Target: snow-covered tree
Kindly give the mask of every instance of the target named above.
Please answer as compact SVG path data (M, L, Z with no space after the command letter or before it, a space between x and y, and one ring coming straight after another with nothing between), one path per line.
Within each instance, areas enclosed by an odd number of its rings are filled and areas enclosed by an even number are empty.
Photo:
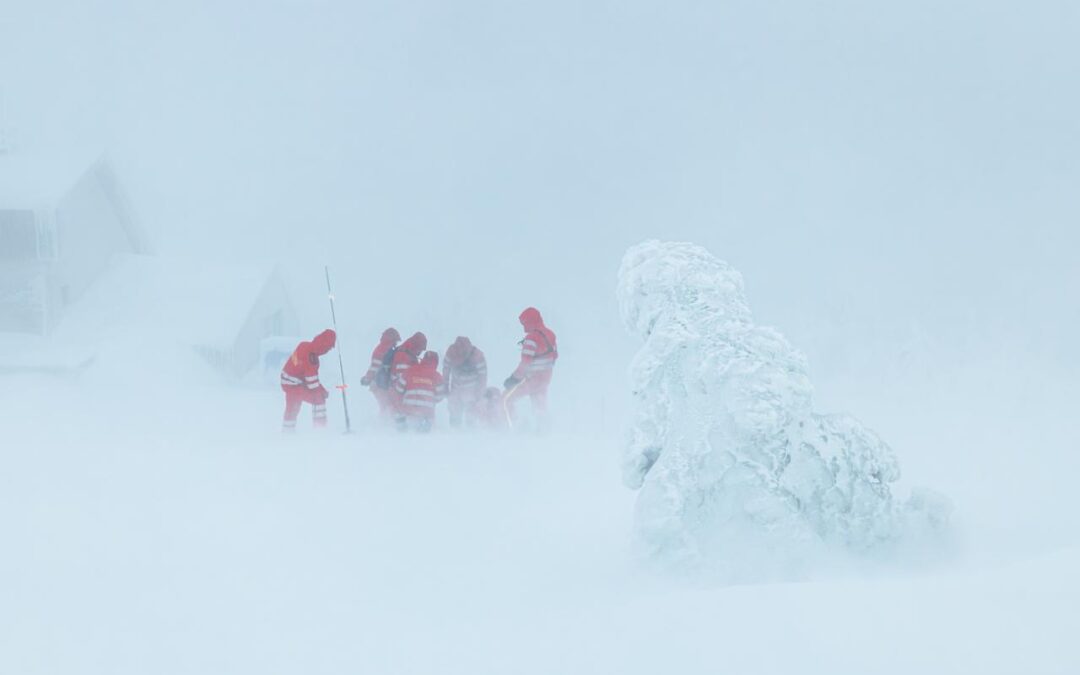
M949 509L944 499L924 490L903 503L894 500L889 486L901 476L893 451L876 434L849 416L816 414L805 359L776 330L755 324L744 294L742 277L734 268L694 244L647 241L628 250L619 271L618 300L626 328L644 341L630 370L636 413L623 463L624 482L640 492L636 504L636 530L647 551L663 559L690 567L717 566L739 572L762 572L762 565L787 565L812 546L864 550L901 539L911 528L943 525Z

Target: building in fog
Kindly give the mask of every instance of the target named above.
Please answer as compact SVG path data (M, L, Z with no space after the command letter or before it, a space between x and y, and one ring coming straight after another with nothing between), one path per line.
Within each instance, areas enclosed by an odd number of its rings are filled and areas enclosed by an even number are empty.
M101 159L71 171L68 165L12 153L0 157L0 332L48 334L55 328L60 318L108 268L115 255L123 253L148 254L148 244L109 162Z
M297 335L299 321L277 265L151 255L145 234L133 214L113 168L106 159L76 165L13 152L0 159L0 372L60 372L90 363L109 346L125 342L133 355L195 354L230 379L242 378L261 363L266 339Z
M239 379L263 367L265 344L286 336L297 336L300 330L300 323L279 267L252 263L201 263L195 279L190 273L190 267L177 261L165 261L150 257L149 261L156 261L159 296L174 298L170 314L175 326L174 336L189 345L218 371L231 379ZM159 327L171 319L162 318ZM296 338L289 338L292 342L295 347Z

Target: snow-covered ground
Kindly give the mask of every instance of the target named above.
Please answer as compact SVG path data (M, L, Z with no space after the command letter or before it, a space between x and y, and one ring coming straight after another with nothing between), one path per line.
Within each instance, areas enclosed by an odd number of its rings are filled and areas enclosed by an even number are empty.
M353 436L304 430L287 439L277 432L279 392L191 385L180 395L152 385L140 391L94 382L92 371L78 381L16 376L0 397L7 426L0 480L0 673L48 673L715 673L1074 673L1080 666L1076 607L1080 601L1080 545L1075 526L1031 544L1044 505L1028 481L1018 482L1022 494L1008 495L1009 475L948 462L914 461L919 468L942 467L931 479L956 496L963 542L937 562L823 568L803 581L715 587L658 574L637 561L630 544L633 493L619 484L619 429L555 433L547 437L450 434L402 437L365 428ZM1033 467L1047 493L1065 487L1078 466L1074 458L1064 465ZM1001 502L1013 503L1014 523L996 523ZM353 403L362 422L371 403L365 397ZM1002 433L1014 428L1007 419L984 422ZM1067 493L1044 498L1074 505ZM1070 520L1050 517L1048 528Z
M1080 312L1077 301L1080 206L1080 15L1070 2L548 2L322 0L314 2L15 0L0 3L0 165L0 209L27 208L23 156L106 149L157 254L184 263L179 274L111 275L69 309L49 339L0 338L0 675L533 674L1035 674L1080 672L1080 492ZM893 494L929 485L953 502L950 538L936 546L870 562L828 559L778 582L735 585L676 576L639 561L633 541L635 493L622 486L620 460L631 417L627 369L640 344L624 333L614 299L618 263L628 246L649 238L695 241L742 272L755 323L774 327L806 355L815 411L850 414L889 442L903 471ZM486 352L495 385L513 370L521 309L538 306L560 338L550 437L438 434L405 438L369 429L370 399L353 388L358 433L280 436L281 392L220 383L189 347L222 341L250 310L248 260L279 261L305 338L328 324L324 265L331 267L344 363L354 381L383 329L424 330L436 351L465 334ZM65 167L38 178L52 186L65 181ZM336 398L330 423L342 426Z

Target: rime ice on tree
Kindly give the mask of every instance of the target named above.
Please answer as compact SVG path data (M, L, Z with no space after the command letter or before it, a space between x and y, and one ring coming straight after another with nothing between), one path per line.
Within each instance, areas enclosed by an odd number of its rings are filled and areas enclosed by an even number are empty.
M619 270L618 299L626 329L644 341L630 369L636 413L623 463L624 482L639 491L635 523L641 542L653 555L692 567L740 558L745 565L786 564L783 558L801 547L829 544L863 550L899 539L910 529L943 524L949 510L943 498L922 490L902 504L894 500L889 487L901 474L892 450L873 432L848 416L815 414L805 359L775 330L755 324L744 295L741 274L703 248L690 244L649 241L630 248Z

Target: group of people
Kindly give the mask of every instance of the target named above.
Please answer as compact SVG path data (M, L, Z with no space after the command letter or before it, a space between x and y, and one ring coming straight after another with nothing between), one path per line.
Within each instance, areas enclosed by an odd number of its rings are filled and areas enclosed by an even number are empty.
M378 404L381 419L394 424L399 430L425 432L432 430L438 402L448 400L450 425L503 429L514 425L516 401L528 397L540 424L544 424L547 414L547 395L558 354L556 336L545 324L539 310L529 307L520 314L519 320L524 330L518 367L503 383L503 389L488 385L488 373L485 355L468 337L459 337L446 349L440 374L438 353L427 350L427 337L419 331L402 342L399 332L393 327L385 329L372 354L370 366L360 384L369 388ZM333 330L325 330L310 341L300 342L281 371L281 386L286 398L283 431L294 431L302 403L310 403L313 411L313 424L317 427L325 426L328 391L319 381L319 358L335 347L336 335Z

